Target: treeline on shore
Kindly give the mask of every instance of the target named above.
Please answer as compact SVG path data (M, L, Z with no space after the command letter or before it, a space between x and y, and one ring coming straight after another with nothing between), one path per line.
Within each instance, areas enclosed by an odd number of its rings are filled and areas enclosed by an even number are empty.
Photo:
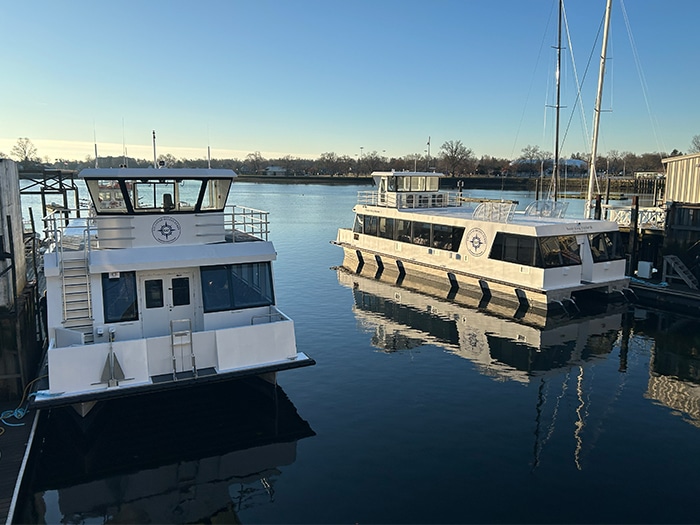
M215 168L232 169L241 175L258 176L268 176L363 177L380 170L411 171L435 171L459 178L472 176L501 177L516 176L530 178L535 178L552 171L552 154L535 146L528 146L522 149L521 156L514 160L485 155L478 158L458 140L443 143L436 157L431 157L428 152L389 158L374 151L363 153L354 157L327 152L314 159L295 158L289 155L279 158L264 158L259 151L248 154L245 158L213 159L200 158L196 159L177 158L171 154L162 154L157 157L158 164L168 167ZM20 169L27 171L43 168L74 170L97 166L106 168L129 167L148 167L154 165L152 160L121 156L101 156L96 160L89 156L82 160L40 158L30 139L21 137L9 155L20 163ZM637 172L663 172L662 158L683 154L675 149L671 154L657 153L638 154L613 151L597 158L596 170L611 175L631 175ZM560 159L560 174L574 178L579 177L589 172L585 154L576 153L565 159Z

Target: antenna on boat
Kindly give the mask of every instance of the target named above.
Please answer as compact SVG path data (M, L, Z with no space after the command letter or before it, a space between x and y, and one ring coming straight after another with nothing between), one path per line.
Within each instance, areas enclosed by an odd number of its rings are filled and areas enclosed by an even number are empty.
M98 168L98 154L96 138L96 131L95 126L93 121L93 138L94 142L95 162L95 168Z
M156 170L158 168L157 164L156 145L156 134L154 129L152 133L153 147L153 158L154 162L153 165Z
M589 165L589 181L585 208L584 213L586 218L590 218L592 208L593 190L594 182L597 176L595 165L597 153L598 132L599 126L601 108L603 85L607 48L609 24L612 4L612 0L607 0L606 7L601 55L598 83L598 87L594 111L593 135L591 151L591 157Z
M122 125L123 145L123 167L128 167L127 156L127 152L125 144L125 139L124 122L124 118L122 118Z
M426 171L429 172L430 170L430 136L428 137L427 148L427 164Z
M208 144L207 148L207 152L208 168L211 169L211 162L210 145L209 128L207 125L207 140Z

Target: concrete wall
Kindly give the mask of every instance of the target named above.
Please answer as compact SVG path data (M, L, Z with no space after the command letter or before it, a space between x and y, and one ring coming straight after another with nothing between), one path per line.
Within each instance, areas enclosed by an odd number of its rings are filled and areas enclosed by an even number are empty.
M23 291L26 284L26 261L24 249L23 235L22 212L19 187L18 169L14 161L6 159L0 159L0 234L3 238L3 244L0 248L0 252L8 252L14 255L16 282L13 287L12 280L13 271L9 270L0 278L0 310L5 308L10 309L14 304L14 293L19 294ZM3 259L0 255L0 273L11 266L11 258ZM15 246L10 246L7 216L12 224L12 235Z

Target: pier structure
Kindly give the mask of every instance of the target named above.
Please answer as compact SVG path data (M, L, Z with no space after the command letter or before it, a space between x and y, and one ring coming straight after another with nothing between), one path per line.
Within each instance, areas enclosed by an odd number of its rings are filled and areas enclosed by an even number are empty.
M28 446L32 438L37 413L26 413L27 391L36 375L43 348L43 336L40 319L37 280L28 278L34 268L33 261L27 258L17 164L9 159L0 159L0 432L3 442L0 470L0 520L9 521L16 501L22 470L26 462Z

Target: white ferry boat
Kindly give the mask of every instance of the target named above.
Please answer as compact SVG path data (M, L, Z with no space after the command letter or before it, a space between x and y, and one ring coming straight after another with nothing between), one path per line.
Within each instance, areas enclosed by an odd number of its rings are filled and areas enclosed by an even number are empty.
M550 312L555 311L578 312L577 300L585 295L603 298L623 298L629 281L625 275L626 261L618 225L610 221L564 217L566 203L538 200L522 211L516 211L517 201L473 201L463 198L459 192L444 192L439 189L440 172L373 172L376 191L360 192L353 227L339 229L335 243L344 249L343 266L351 271L395 275L398 281L407 276L424 279L453 290L470 289L488 299L511 302L521 308Z
M48 385L38 390L32 402L39 407L73 404L83 416L100 399L256 374L274 382L277 371L315 364L311 358L296 349L294 322L276 306L272 265L277 253L268 238L267 212L225 204L236 172L222 169L95 168L82 170L77 176L85 183L93 205L88 219L82 219L53 214L47 219L49 246L44 256L48 337L47 365Z

